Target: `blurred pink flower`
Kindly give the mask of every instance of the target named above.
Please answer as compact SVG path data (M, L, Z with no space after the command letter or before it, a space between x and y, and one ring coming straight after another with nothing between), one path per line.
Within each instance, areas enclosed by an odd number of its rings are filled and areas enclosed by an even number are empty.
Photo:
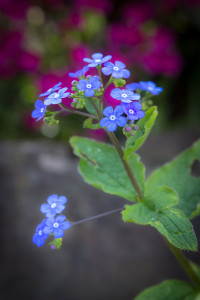
M123 12L123 16L126 21L126 23L132 26L137 26L154 17L155 15L155 6L152 4L146 1L143 2L125 5Z
M37 71L39 66L40 60L39 56L36 55L32 53L25 51L21 51L18 56L16 63L20 70L23 70L21 71L32 73Z
M31 4L29 0L23 0L19 1L13 0L0 0L0 9L1 13L2 13L9 17L16 19L22 19L26 17L26 13Z
M75 0L75 4L78 8L83 7L96 9L105 13L110 11L112 7L112 2L108 0L100 0L102 1L96 0Z
M143 37L139 29L131 27L128 27L127 25L119 23L114 23L116 24L112 24L109 29L109 37L111 41L111 42L123 44L128 45L135 45L143 42Z

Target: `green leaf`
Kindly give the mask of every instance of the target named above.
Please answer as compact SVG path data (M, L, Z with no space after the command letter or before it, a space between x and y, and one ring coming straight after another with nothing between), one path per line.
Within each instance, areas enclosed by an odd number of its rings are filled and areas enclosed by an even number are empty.
M145 290L137 296L134 300L200 300L200 294L195 290L193 286L186 282L177 280L167 280L169 281L164 281L163 283L156 285Z
M166 186L162 186L157 188L149 194L145 193L145 197L144 201L134 205L126 205L126 210L122 211L123 216L123 220L127 222L132 222L143 225L150 225L154 227L163 235L168 239L168 241L178 248L183 249L195 251L197 250L197 244L196 237L194 233L192 225L188 219L181 210L171 207L178 203L178 197L175 191Z
M85 106L88 112L91 114L96 116L97 114L97 113L91 102L91 97L87 97L84 96L80 97L84 100L85 104ZM92 98L93 102L98 106L99 106L99 101L101 101L97 98Z
M99 123L93 123L94 120L91 118L89 118L85 120L83 124L83 128L87 128L96 130L97 129L102 128Z
M149 193L159 186L166 185L174 189L178 193L179 197L179 202L177 208L181 209L186 215L187 217L192 218L200 214L200 178L195 178L190 175L191 171L191 166L195 160L200 160L200 141L198 141L190 148L185 151L180 155L172 161L158 169L149 177L147 182L146 187Z
M126 160L130 154L135 151L139 149L144 142L148 135L150 131L154 124L156 118L158 114L157 107L155 106L150 108L149 109L149 110L145 112L145 117L139 120L138 124L137 122L138 127L139 127L134 136L129 137L126 142L126 147L124 156Z
M136 201L136 193L128 177L123 165L115 148L111 145L98 142L90 139L79 137L72 137L70 140L70 145L74 148L74 152L77 156L81 158L79 165L79 170L81 174L84 178L86 182L108 193L120 196L131 201ZM139 160L139 156L133 153L129 158L128 162L130 166L134 171L135 176L137 180L142 191L144 188L145 172L143 164Z

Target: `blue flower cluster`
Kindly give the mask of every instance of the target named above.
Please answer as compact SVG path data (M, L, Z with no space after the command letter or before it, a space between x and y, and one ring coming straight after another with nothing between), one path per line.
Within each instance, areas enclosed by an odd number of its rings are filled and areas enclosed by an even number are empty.
M48 235L53 233L53 234L55 238L59 238L63 237L64 233L64 229L65 231L71 227L71 223L68 221L66 221L66 217L64 215L60 215L55 218L56 214L60 214L65 208L65 204L67 201L67 197L63 196L58 197L55 193L47 198L47 203L43 204L42 204L40 209L42 213L46 214L47 219L45 219L36 227L36 231L34 235L33 236L33 243L40 247L44 244L45 240L50 236Z
M47 106L53 104L58 104L62 102L62 98L68 97L70 93L65 91L69 90L67 89L69 88L64 88L60 89L62 83L60 82L45 92L39 95L39 97L45 97L44 104L41 100L37 100L35 104L35 109L32 113L32 118L36 118L36 121L38 121L43 118L44 114L45 116L46 108Z

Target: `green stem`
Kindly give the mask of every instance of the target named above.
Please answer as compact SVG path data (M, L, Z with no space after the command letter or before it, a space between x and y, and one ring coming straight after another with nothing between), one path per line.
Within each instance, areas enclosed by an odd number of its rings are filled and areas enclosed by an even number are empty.
M108 86L112 83L113 79L112 75L109 80L105 86L104 88L104 92L106 90Z
M124 158L124 154L120 144L115 135L113 132L110 132L106 131L106 132L116 149L123 164L129 178L135 190L138 195L140 201L144 199L144 196L140 188L133 172L126 160ZM91 102L93 106L96 110L98 115L99 121L100 121L103 116L102 113L96 105L92 99Z
M200 279L195 272L192 267L189 260L185 257L181 250L172 245L169 241L165 239L166 242L172 252L184 270L195 285L200 291Z
M119 142L116 137L114 133L112 132L108 132L107 130L107 133L111 141L115 147L118 153L126 171L129 178L134 188L138 195L140 201L144 199L144 196L140 188L133 172L132 171L132 170L127 162L124 158L124 153Z
M90 118L97 119L97 117L90 114L74 110L64 106L63 104L58 104L63 111L65 111L80 115L86 117Z

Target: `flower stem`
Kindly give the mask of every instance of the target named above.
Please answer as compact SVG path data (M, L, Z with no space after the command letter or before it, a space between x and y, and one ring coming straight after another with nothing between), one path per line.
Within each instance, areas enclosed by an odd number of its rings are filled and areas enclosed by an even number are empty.
M83 112L82 112L75 110L69 108L64 106L63 104L58 104L63 111L65 111L80 115L86 117L90 118L97 119L97 117L93 115Z
M200 279L196 273L195 272L191 265L190 261L185 257L181 250L172 245L166 238L165 240L166 242L172 252L178 261L179 263L187 274L188 276L195 285L200 291Z
M144 195L143 194L135 177L135 176L126 160L124 158L124 154L120 144L115 135L113 132L108 132L107 130L107 133L111 141L115 147L118 153L126 171L129 178L134 188L138 195L139 199L140 200L144 199Z
M105 86L104 89L104 92L111 83L112 83L113 79L112 74L109 80Z
M115 135L113 132L110 132L106 130L106 132L117 151L123 164L129 178L135 190L138 195L140 201L144 199L143 193L142 192L137 181L133 172L126 160L124 158L124 154L120 144ZM98 115L99 121L103 117L102 113L93 101L91 101L91 102L93 106L96 110Z
M101 218L108 215L118 212L124 209L124 207L120 207L122 208L115 209L110 211L108 211L104 213L93 216L92 217L81 220L74 222L71 223L72 227L73 226L86 222L96 219Z

